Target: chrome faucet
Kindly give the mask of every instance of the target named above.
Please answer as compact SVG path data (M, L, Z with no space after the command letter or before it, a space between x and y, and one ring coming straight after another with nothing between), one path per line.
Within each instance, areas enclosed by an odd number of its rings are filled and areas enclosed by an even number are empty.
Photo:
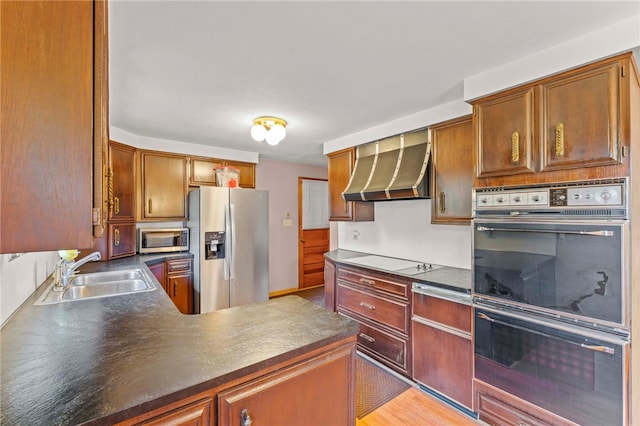
M62 259L56 264L54 291L62 291L66 287L74 273L79 267L91 261L96 261L101 259L101 255L100 252L95 252L75 262L71 263L69 261Z

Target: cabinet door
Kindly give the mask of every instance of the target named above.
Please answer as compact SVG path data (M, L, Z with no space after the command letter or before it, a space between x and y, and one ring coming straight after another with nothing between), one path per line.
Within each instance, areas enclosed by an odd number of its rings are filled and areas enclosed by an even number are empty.
M620 67L618 62L613 62L589 71L575 74L541 85L541 117L540 130L543 156L542 171L602 165L616 164L620 162L618 133L619 125L619 83Z
M473 350L471 343L471 336L453 332L437 326L436 323L431 324L413 319L412 324L413 354L413 371L414 379L439 392L467 407L472 408Z
M292 366L258 379L222 392L218 394L218 426L247 425L251 422L256 425L285 425L296 424L308 426L355 425L354 403L355 387L355 351L353 345L349 345Z
M534 165L532 155L533 149L534 91L532 87L527 89L492 98L474 106L475 131L477 136L477 157L478 177L504 176L534 172Z
M164 290L166 291L165 274L165 263L163 262L158 262L158 263L147 265Z
M0 253L48 251L63 248L92 247L92 214L93 92L93 45L94 11L93 2L1 1L0 49L2 53L2 82L0 139L3 147L0 151L0 204L2 208L0 227Z
M462 118L435 125L431 128L432 136L432 182L433 186L432 213L431 223L460 224L468 224L471 220L474 159L474 145L473 130L471 116L466 116Z
M194 186L203 185L216 185L216 178L215 169L223 166L223 160L201 158L190 158L190 175L189 184Z
M108 184L109 221L121 220L129 220L133 221L135 218L135 200L134 196L135 180L135 149L125 145L110 141L109 144L109 168L108 175L109 179Z
M109 223L109 239L108 243L109 251L109 259L135 255L136 251L136 227L135 223Z
M239 187L246 188L255 188L255 164L251 163L237 162L228 162L225 164L236 168L240 171L239 180Z
M193 314L192 275L191 271L180 274L168 274L166 280L166 290L172 300L180 312L184 314Z
M353 168L355 160L355 148L350 148L345 150L339 151L328 155L328 169L329 217L330 221L374 221L374 204L362 202L348 202L343 199L342 193L347 187Z
M187 161L185 157L155 152L141 152L142 180L142 220L172 219L187 219L187 172L186 165Z
M213 403L211 398L208 398L177 408L153 418L136 424L142 425L167 426L196 426L213 425L213 411L212 407Z

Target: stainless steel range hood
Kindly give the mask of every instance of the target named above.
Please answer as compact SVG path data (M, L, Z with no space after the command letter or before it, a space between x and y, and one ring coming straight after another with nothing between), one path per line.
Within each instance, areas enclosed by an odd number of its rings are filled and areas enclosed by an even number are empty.
M424 129L384 139L357 147L356 160L353 173L347 186L342 195L346 201L375 201L420 198L429 198L429 172L430 140L428 130Z

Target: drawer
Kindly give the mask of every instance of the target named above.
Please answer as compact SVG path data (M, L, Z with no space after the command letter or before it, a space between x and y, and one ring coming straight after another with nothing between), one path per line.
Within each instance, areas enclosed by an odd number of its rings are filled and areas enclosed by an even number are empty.
M408 303L393 300L384 298L375 294L346 286L339 283L338 288L338 309L355 313L361 316L387 326L393 329L408 335L409 331L409 307Z
M524 425L533 426L575 426L575 423L514 397L503 391L492 387L476 379L474 380L475 404L475 409L479 414L480 420L484 421L492 425L507 425L520 426Z
M413 293L412 305L413 315L427 319L471 334L472 310L471 306L442 299L418 293Z
M336 278L342 280L367 288L382 291L407 299L410 291L410 287L409 283L398 282L385 279L372 274L366 274L347 269L339 268L337 270Z
M385 332L361 323L357 341L360 349L364 352L377 358L382 358L381 361L398 367L402 370L406 372L408 367L407 354L407 340L402 339Z
M192 259L188 258L183 258L179 259L171 259L166 261L167 267L167 273L182 271L190 271L192 266Z

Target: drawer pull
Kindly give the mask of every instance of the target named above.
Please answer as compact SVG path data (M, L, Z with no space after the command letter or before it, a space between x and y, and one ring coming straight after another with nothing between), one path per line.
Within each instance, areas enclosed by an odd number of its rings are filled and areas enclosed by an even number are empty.
M177 283L174 279L173 286L173 295L174 297L177 296Z
M250 414L249 410L245 408L241 410L240 417L240 425L243 426L249 426L253 423Z
M115 246L119 246L120 242L120 232L117 228L114 232L114 244Z
M366 334L361 332L360 334L359 332L359 337L360 337L366 340L371 343L375 343L376 339Z
M375 281L373 280L362 278L361 277L359 281L362 283L370 285L375 285Z
M370 310L375 310L375 306L368 304L364 302L360 302L359 304L361 307L365 307Z

